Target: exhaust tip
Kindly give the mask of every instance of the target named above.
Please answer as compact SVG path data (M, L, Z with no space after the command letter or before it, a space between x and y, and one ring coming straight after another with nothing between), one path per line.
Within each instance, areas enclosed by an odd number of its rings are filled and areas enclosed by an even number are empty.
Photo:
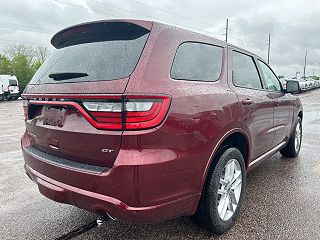
M109 214L110 213L105 212L106 215L97 217L96 221L97 227L101 227L104 223L110 219L114 221L117 219L113 217Z
M106 216L99 216L96 221L97 227L101 227L109 218Z

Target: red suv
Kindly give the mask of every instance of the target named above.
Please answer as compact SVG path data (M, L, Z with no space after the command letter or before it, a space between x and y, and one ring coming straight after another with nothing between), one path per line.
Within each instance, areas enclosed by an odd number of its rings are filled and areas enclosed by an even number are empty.
M55 34L50 42L56 49L37 72L23 93L26 131L22 138L22 147L27 175L38 185L40 193L55 201L70 204L96 213L131 222L156 222L183 216L193 215L195 220L212 232L221 233L231 228L238 216L243 199L247 172L279 150L284 156L293 157L298 155L301 143L303 111L299 98L289 94L300 90L296 81L287 81L287 90L283 89L275 74L261 58L247 51L207 36L156 22L132 20L113 20L87 23L70 27Z

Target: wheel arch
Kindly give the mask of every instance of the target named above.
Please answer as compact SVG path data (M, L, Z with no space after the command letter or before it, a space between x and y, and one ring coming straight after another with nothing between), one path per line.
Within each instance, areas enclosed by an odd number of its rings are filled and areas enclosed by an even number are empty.
M227 132L218 142L214 148L211 154L205 169L203 176L202 175L201 192L202 192L204 184L205 184L209 170L212 165L216 163L215 161L215 157L219 150L220 149L225 146L230 146L237 147L244 157L246 168L247 169L249 165L251 153L251 144L247 135L243 130L239 128L240 129L233 129Z

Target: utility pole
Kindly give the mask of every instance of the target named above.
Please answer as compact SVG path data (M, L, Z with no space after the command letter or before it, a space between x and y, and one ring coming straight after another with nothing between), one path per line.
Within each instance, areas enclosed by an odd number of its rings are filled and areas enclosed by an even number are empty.
M312 74L313 78L315 76L314 73L314 67L313 70L313 76Z
M225 31L226 29L225 36L226 36L225 41L228 42L228 19L226 19L226 26Z
M267 61L269 65L270 63L270 55L271 41L271 35L269 32L268 39L268 54Z
M305 56L304 67L303 78L305 81L306 75L305 77L306 71L307 57L307 49L306 51Z

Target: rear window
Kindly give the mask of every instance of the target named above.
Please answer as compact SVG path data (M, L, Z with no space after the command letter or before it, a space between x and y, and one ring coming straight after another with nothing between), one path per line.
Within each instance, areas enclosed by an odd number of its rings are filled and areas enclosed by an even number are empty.
M206 44L191 42L187 42L182 44L181 44L177 50L172 67L171 72L171 76L173 79L186 80L211 81L215 81L219 79L221 73L222 63L223 48L221 47Z
M9 81L9 85L12 86L17 86L17 80L12 79L10 80Z
M133 30L119 34L119 31L110 31L106 33L101 33L88 40L86 39L79 44L73 39L75 45L68 45L59 49L56 49L44 63L31 80L30 84L55 83L78 82L89 81L112 80L128 77L133 71L137 64L143 50L149 34L149 31L138 31L133 33ZM70 79L55 80L48 75L50 75L59 73L85 73L85 76L68 78ZM104 34L109 34L107 39Z

